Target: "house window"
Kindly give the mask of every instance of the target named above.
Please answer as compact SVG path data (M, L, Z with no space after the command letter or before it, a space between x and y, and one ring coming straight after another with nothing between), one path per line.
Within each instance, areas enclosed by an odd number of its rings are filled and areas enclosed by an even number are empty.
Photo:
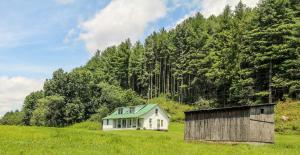
M107 118L107 120L106 123L107 121L106 125L109 125L109 120Z
M163 127L163 120L161 120L161 127Z
M129 119L129 126L133 125L132 124L131 119Z
M123 109L121 108L118 109L118 114L123 114Z
M138 118L138 127L140 128L142 124L143 120L141 117L139 120Z
M152 119L150 117L149 122L149 127L152 128Z
M126 123L128 129L129 128L131 127L130 120L131 119L126 119Z
M117 126L117 128L121 128L121 121L122 120L118 119Z
M158 116L158 109L156 109L155 112L156 116Z
M157 127L159 130L160 126L160 119L157 119Z
M132 122L132 127L135 128L136 126L136 119L133 119Z
M260 109L262 115L263 113L264 115L264 109Z
M133 107L130 108L130 113L134 113L135 108Z

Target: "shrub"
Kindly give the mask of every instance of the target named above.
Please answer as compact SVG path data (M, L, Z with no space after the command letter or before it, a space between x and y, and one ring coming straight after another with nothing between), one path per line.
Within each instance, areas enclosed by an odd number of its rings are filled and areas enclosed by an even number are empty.
M7 112L0 120L0 124L5 125L23 125L23 122L24 112L16 110L15 112L11 111L12 112Z
M207 109L215 107L215 105L216 101L212 100L208 100L203 98L199 98L197 102L194 103L195 107L201 109Z
M90 121L97 122L99 122L97 123L102 122L102 118L103 118L109 114L109 109L105 106L100 107L97 111L98 112L92 115L91 116L89 120Z

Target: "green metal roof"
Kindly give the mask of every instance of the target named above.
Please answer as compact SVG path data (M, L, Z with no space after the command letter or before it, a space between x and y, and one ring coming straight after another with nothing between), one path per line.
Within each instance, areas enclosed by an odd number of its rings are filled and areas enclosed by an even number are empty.
M158 105L156 104L146 104L144 105L140 105L129 107L121 107L116 109L113 113L108 116L103 118L104 119L111 119L128 118L136 118L141 116L145 114ZM130 113L130 108L131 108L133 107L135 108L135 112L134 113ZM119 109L121 108L123 109L123 113L122 114L118 114L118 109Z

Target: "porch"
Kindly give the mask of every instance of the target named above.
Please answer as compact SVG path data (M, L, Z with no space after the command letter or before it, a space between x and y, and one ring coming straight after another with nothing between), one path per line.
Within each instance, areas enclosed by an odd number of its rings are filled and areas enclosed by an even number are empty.
M143 119L141 118L128 118L124 119L114 119L109 121L113 121L113 129L135 129L142 128L143 126Z

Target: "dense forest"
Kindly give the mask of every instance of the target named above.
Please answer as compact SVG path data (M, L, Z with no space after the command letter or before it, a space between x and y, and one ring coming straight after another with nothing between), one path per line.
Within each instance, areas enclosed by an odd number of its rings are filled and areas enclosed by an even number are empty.
M112 46L98 52L83 66L75 69L68 73L60 69L53 73L53 77L45 81L43 90L32 93L26 97L22 111L8 113L2 120L23 116L20 124L31 125L56 126L63 126L89 119L98 120L116 107L130 105L143 104L146 100L163 95L170 99L187 104L196 104L201 106L218 107L251 104L270 103L289 98L300 99L300 0L263 0L254 8L248 8L241 2L234 8L226 6L222 14L205 18L199 13L187 19L173 29L167 30L163 28L159 32L154 32L142 42L131 43L129 39L118 45ZM12 118L14 114L18 116Z

